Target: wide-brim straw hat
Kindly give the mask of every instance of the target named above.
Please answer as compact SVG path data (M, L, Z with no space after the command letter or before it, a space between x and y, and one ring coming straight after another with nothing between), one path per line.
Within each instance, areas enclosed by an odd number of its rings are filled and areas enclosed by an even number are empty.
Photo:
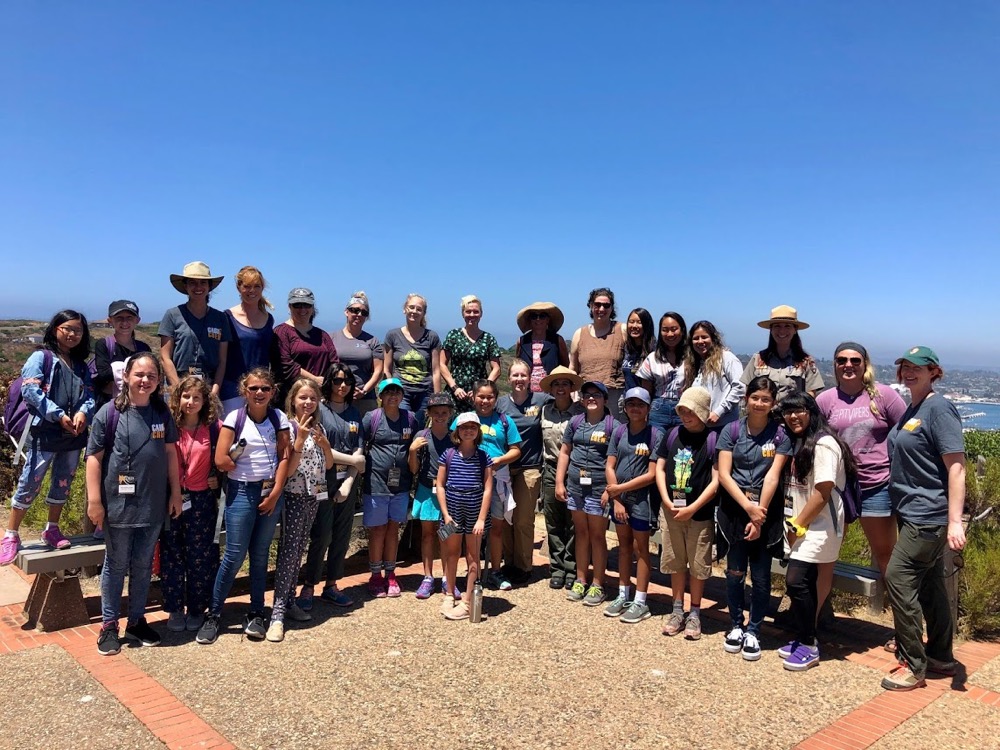
M793 324L797 330L807 329L809 324L798 319L797 310L791 306L785 305L780 305L771 309L771 317L767 320L758 322L758 326L762 328L769 329L773 324L781 322Z
M555 380L564 379L570 380L573 384L573 390L579 390L583 384L583 378L579 376L576 372L569 368L559 365L554 368L547 376L540 381L540 387L543 392L549 392L552 384Z
M183 294L187 294L185 283L186 279L203 279L209 281L209 290L212 291L222 282L225 276L212 276L209 266L203 262L199 261L195 261L185 265L181 274L170 274L170 281L174 288Z
M531 312L546 312L549 316L549 329L554 332L558 332L564 322L564 315L558 306L550 302L535 302L519 311L516 320L518 326L522 333L527 333L530 329L530 322L528 317Z

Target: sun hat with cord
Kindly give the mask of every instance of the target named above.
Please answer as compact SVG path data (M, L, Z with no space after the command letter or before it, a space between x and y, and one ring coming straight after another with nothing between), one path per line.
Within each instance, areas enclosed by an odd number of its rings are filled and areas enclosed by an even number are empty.
M758 326L769 330L774 323L791 323L798 330L803 330L809 328L809 324L803 321L799 320L796 308L786 305L780 305L771 309L771 315L769 319L758 322Z
M541 380L539 386L543 392L549 392L554 381L563 379L570 380L573 384L573 390L579 390L583 384L583 379L573 370L564 366L560 365L554 368L546 377Z
M561 328L564 322L564 315L558 306L550 302L535 302L523 308L518 312L516 320L518 327L522 333L527 333L530 329L530 322L529 317L532 312L543 312L549 314L549 330L555 333Z
M184 266L181 274L170 274L170 282L175 289L183 294L187 295L186 281L189 279L196 279L207 280L209 283L209 291L214 290L223 280L225 276L213 276L208 265L201 261L196 261L188 263Z

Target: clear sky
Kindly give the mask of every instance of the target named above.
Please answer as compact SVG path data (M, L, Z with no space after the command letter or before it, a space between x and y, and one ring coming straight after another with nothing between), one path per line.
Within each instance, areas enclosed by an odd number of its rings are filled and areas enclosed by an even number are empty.
M227 278L212 304L227 308L237 300L231 276L247 262L263 269L283 320L287 291L300 283L315 290L323 327L339 326L350 291L363 287L373 300L370 330L378 336L401 322L405 293L418 290L429 299L429 322L441 335L459 323L458 298L473 291L484 299L484 327L512 344L516 309L537 299L553 300L566 312L565 336L586 319L586 293L599 284L615 289L621 318L635 305L714 321L737 353L761 348L767 335L755 325L778 303L793 304L813 327L802 335L808 351L827 358L840 339L858 339L882 362L919 342L936 348L947 365L1000 365L997 305L1000 226L1000 4L993 2L741 2L295 2L12 2L0 5L0 240L4 254L0 316L46 317L64 306L101 318L114 297L135 298L147 323L181 300L167 280L189 260L202 259Z

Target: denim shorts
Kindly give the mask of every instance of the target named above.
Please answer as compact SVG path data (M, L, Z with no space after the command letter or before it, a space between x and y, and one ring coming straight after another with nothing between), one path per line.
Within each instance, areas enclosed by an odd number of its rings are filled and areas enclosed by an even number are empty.
M627 501L623 503L628 513L628 518L627 523L633 531L644 532L649 532L651 529L651 511L648 495L645 500L639 501ZM612 511L611 518L616 525L622 525L626 522L621 522L617 520Z
M371 528L384 525L391 521L402 524L407 520L407 516L409 501L408 491L391 495L363 495L363 523L365 527Z
M567 505L570 511L584 511L587 515L600 516L607 516L608 509L602 506L600 500L601 495L588 495L579 497L569 494L567 501Z
M891 508L888 484L884 484L861 492L861 517L891 517Z

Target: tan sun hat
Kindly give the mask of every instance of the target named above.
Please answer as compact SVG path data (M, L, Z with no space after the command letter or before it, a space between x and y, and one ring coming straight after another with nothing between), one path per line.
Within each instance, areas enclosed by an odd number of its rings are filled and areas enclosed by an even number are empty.
M547 376L540 381L540 387L543 392L549 392L552 384L555 380L564 379L570 380L573 384L573 390L579 390L583 384L583 379L572 369L559 365L554 368Z
M758 322L758 326L762 328L769 329L775 323L783 322L793 324L797 330L802 330L808 328L809 324L798 319L797 310L791 306L785 305L780 305L771 309L771 317L767 320Z
M516 321L518 326L522 333L527 333L530 329L530 325L529 316L531 312L543 312L549 314L549 329L553 332L557 332L562 326L564 322L564 316L562 312L554 303L548 302L536 302L521 309L517 315Z
M190 279L203 279L209 281L209 290L212 291L219 285L225 276L212 276L209 266L203 262L199 261L195 261L185 265L181 274L170 274L170 282L176 290L186 295L187 291L185 284L185 280Z

